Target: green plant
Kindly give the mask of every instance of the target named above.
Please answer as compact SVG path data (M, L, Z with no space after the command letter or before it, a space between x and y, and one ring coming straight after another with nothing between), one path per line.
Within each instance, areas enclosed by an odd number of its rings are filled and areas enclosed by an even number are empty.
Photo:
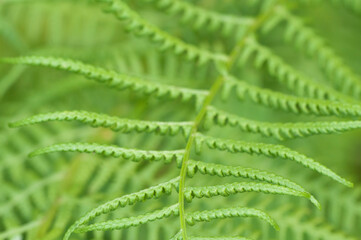
M1 238L19 237L29 239L70 239L75 235L81 239L297 239L356 239L351 236L359 234L356 220L348 220L351 226L344 228L327 214L321 218L326 227L313 224L318 214L307 214L307 208L292 203L291 196L305 198L319 208L319 203L313 195L327 198L321 202L338 201L316 183L320 177L311 175L304 187L290 179L300 165L349 187L354 185L325 166L293 148L309 151L319 139L326 142L322 147L327 150L328 140L319 135L350 131L361 128L360 115L361 79L314 30L306 25L302 18L293 13L310 4L306 1L245 1L241 3L224 1L199 1L198 5L181 0L29 1L0 2L4 18L0 19L3 39L12 49L4 47L3 66L15 65L1 81L2 115L11 128L25 127L17 133L3 127L1 174ZM230 224L218 224L213 221L238 217L257 217L278 230L278 225L271 215L288 227L278 234L260 221L232 220ZM323 76L315 70L303 74L309 60L298 59L301 55L287 49L292 44L316 63L323 72ZM358 14L359 2L355 1L331 1L337 4L343 4ZM213 5L234 13L220 13L206 8ZM70 131L64 121L78 122L76 130ZM359 209L359 202L347 194L353 209ZM285 195L285 197L261 197L255 193ZM90 159L89 154L75 157L68 152L95 153ZM26 68L21 65L47 67L48 71ZM291 140L313 136L315 142ZM327 224L334 224L342 231L332 232ZM32 151L41 141L48 146ZM120 25L132 34L117 31ZM304 169L300 179L311 173ZM212 222L202 227L196 227L201 222ZM270 158L276 159L274 165L268 164ZM166 20L180 18L182 23ZM19 82L21 78L29 79L29 83ZM282 36L291 44L281 43ZM264 232L257 236L260 225ZM139 41L131 35L148 40ZM16 23L20 14L22 22ZM23 155L30 152L29 159Z

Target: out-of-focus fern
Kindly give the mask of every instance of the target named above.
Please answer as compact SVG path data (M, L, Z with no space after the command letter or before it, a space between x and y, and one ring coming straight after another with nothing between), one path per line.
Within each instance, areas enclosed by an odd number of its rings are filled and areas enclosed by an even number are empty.
M79 239L321 239L356 239L359 214L359 200L351 194L345 194L341 203L335 195L321 187L324 179L315 181L304 180L308 170L301 171L301 177L290 180L280 166L296 163L349 187L354 185L322 164L282 143L274 141L343 132L360 128L360 79L322 39L312 28L292 12L294 5L286 1L245 1L244 6L216 1L197 4L178 0L100 1L5 1L0 4L0 11L4 13L0 30L4 40L11 48L3 52L1 61L6 68L0 83L2 123L12 120L10 127L27 127L17 133L2 126L1 159L0 238L49 239L70 239L76 234ZM285 31L286 39L315 59L329 81L322 82L307 76L276 53L267 43L271 31ZM304 197L319 208L320 203L326 205L326 214L307 214L307 207L292 203L289 197ZM248 168L241 154L254 158L274 158L278 160L264 160ZM348 205L345 224L340 223L339 205ZM358 13L357 1L344 1L344 5ZM176 19L179 15L188 28L163 19ZM69 152L96 153L90 158L76 155ZM69 132L64 121L72 122L77 130ZM213 4L221 6L223 13L206 8ZM26 68L21 65L46 67L48 71ZM24 99L24 92L31 88L35 92ZM267 170L270 161L277 174ZM262 221L244 220L243 217L254 217ZM332 224L344 232L330 230ZM259 193L281 195L260 197ZM34 145L48 145L34 151ZM282 230L278 234L267 225ZM140 40L121 30L121 26ZM274 138L270 144L264 136ZM79 14L68 14L78 8ZM324 117L314 121L310 116ZM253 72L249 64L253 64L257 70ZM18 64L8 71L9 64ZM153 51L158 47L166 52ZM80 62L73 56L82 56ZM216 35L211 41L208 34ZM259 75L264 72L265 82ZM293 114L298 114L296 123Z

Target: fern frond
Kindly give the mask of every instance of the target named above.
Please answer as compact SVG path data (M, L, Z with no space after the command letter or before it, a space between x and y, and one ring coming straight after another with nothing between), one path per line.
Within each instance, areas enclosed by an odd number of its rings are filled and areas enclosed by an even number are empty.
M97 223L86 226L79 226L74 232L81 233L92 231L98 231L117 230L132 227L138 226L146 223L165 218L179 214L179 210L178 203L169 207L149 213L134 217L125 218L117 220L112 220L104 222Z
M57 144L42 148L30 153L29 157L33 157L39 155L56 152L69 152L90 153L94 153L99 154L104 156L121 157L133 161L137 162L145 160L150 161L163 161L166 163L170 162L174 160L177 162L181 161L185 150L161 151L154 151L133 149L129 149L121 148L117 146L97 144L95 143L66 143L64 144Z
M187 172L188 176L192 177L195 173L200 172L201 174L205 174L213 176L215 175L220 177L224 177L228 176L248 178L249 179L263 181L273 184L289 188L297 191L304 192L310 195L310 199L313 204L319 208L320 208L320 205L316 199L302 187L299 185L281 176L268 172L256 169L240 167L241 166L229 166L221 164L206 163L199 161L189 160L187 167Z
M169 49L178 54L185 55L187 59L192 60L196 59L202 64L211 61L219 62L223 62L227 61L227 56L221 54L217 54L204 50L198 48L198 47L188 44L177 38L161 30L147 21L140 17L137 13L130 9L127 4L120 0L110 0L109 3L109 8L107 8L107 12L113 13L118 19L127 21L127 28L130 32L134 32L138 36L143 36L148 38L154 42L161 44L161 49L165 50Z
M78 61L68 60L60 58L33 56L26 56L28 57L10 58L5 58L0 61L12 64L24 64L28 65L49 67L74 73L76 73L105 84L110 87L121 90L128 89L140 93L149 94L153 94L158 97L167 97L171 99L181 98L182 100L187 101L194 98L197 104L201 104L207 93L207 91L183 88L151 82L135 77L123 74L119 74L115 72L83 63Z
M223 151L227 151L233 153L244 153L262 155L273 158L277 157L294 161L312 170L316 171L333 179L338 182L343 184L349 187L353 187L353 184L319 163L301 154L282 145L267 144L261 143L256 143L240 141L225 139L216 138L203 135L197 132L196 139L196 144L198 152L204 143L211 149L217 149Z
M291 42L300 48L306 51L309 55L314 57L320 66L325 72L331 81L333 82L336 87L346 93L350 93L355 99L360 99L361 95L361 80L350 68L345 65L340 57L330 48L326 45L324 40L315 33L312 29L307 27L300 18L290 13L286 8L279 6L277 9L276 14L282 16L287 23L287 27L285 31L285 37L287 41Z
M342 117L346 116L357 117L361 116L361 109L360 105L314 99L304 98L292 96L266 89L261 88L236 79L236 78L229 76L226 79L224 89L224 97L228 96L229 92L232 88L236 88L237 96L242 100L246 97L256 103L269 107L282 110L288 112L292 112L298 114L311 114L321 116L338 116Z
M185 198L189 203L195 198L209 198L217 196L221 196L226 197L239 193L252 192L256 192L270 194L276 194L293 196L306 198L311 200L311 195L307 193L285 187L272 184L265 183L245 182L230 183L219 185L210 186L194 187L190 187L186 188L185 193Z
M139 0L135 1L115 0L76 0L68 1L0 0L0 42L9 41L9 48L0 45L1 55L12 56L33 53L39 56L0 59L4 62L52 68L46 72L28 71L20 77L22 65L0 67L4 77L0 80L0 123L0 196L0 238L56 240L64 235L64 240L69 240L74 232L85 233L74 237L78 239L121 239L164 240L179 231L171 240L250 240L237 235L258 239L289 239L317 238L325 240L352 239L329 228L330 224L321 225L317 214L306 215L308 209L288 203L288 196L306 198L319 208L319 202L310 194L314 192L327 207L327 219L345 232L357 235L359 194L346 197L346 192L318 183L310 171L296 171L291 160L323 175L349 186L352 184L321 164L302 154L280 145L246 142L205 136L200 133L209 125L214 136L228 130L214 125L236 127L243 131L281 139L286 139L347 131L361 127L361 103L361 82L330 48L297 17L287 11L298 4L275 0L234 2L216 0L191 2L187 0ZM334 83L335 89L305 76L255 39L262 39L284 54L288 50L278 43L278 36L261 38L260 29L269 30L281 22L286 22L287 34L301 49L308 49L325 71ZM271 161L255 162L252 168L224 165L221 159L212 159L219 164L192 160L193 145L198 152L203 144L211 149L287 160L292 168L287 172L279 165L275 166L280 175L262 170L274 167ZM287 122L287 116L268 116L271 107L293 113L333 117L351 117L355 121L325 122ZM84 127L69 132L61 125L32 126L14 131L5 129L6 122L24 115L32 116L10 124L11 128L55 121L73 121L83 125L108 128L107 130ZM222 88L225 97L232 89L241 100L244 96L250 100L240 104L247 110L242 117L235 115L239 106L232 98L226 103L230 113L215 108ZM262 88L258 78L263 74L269 75L296 97ZM259 218L265 221L211 223L188 232L186 226L213 220L247 216ZM315 144L314 138L302 143L335 157L341 147L332 149L328 142ZM127 37L119 25L124 25L129 32L158 44L166 52L154 51L149 44ZM258 69L245 69L244 75L251 78L243 82L230 75L243 71L244 65L237 67L237 61L246 64L251 58ZM105 161L97 156L74 159L66 152L93 153L117 158ZM185 28L152 8L152 3L174 17L182 18L187 24ZM266 106L266 111L255 111L250 114L263 118L265 122L248 119L247 114L256 104ZM281 231L277 233L270 227L279 228L267 213L256 209L267 209L270 215L280 219ZM49 146L32 152L31 156L46 154L37 158L25 158L35 145ZM348 48L342 53L350 62L358 57ZM131 114L123 118L97 113L123 112ZM126 91L121 95L106 91L103 86ZM100 142L117 143L118 146L86 143L95 139ZM340 140L347 147L355 143L354 138ZM186 142L180 142L178 138L168 138L179 133L184 135ZM294 9L301 14L316 14L312 10ZM110 14L103 14L98 10L102 2ZM36 115L32 114L47 111L55 107L61 111ZM48 180L58 172L62 173L62 179ZM293 181L281 176L297 177L295 171L303 174ZM337 13L331 12L329 21L337 21ZM197 46L192 42L212 46L209 50ZM268 193L287 197L269 196L263 197L256 193ZM69 74L68 84L57 77ZM88 111L62 111L65 109L93 109ZM78 81L78 75L95 81ZM301 182L309 183L311 189L306 191ZM134 133L127 135L114 133L109 130ZM209 39L207 31L214 31L215 38ZM329 0L333 2L353 2L356 0ZM52 144L69 140L73 138L74 143ZM99 232L112 229L123 229L123 231ZM69 56L85 61L66 60ZM178 122L166 122L171 119L185 119ZM234 162L238 155L233 154L229 161ZM185 200L192 202L189 212ZM236 182L234 178L243 178L244 182ZM191 179L197 172L204 175ZM78 89L77 96L69 92ZM249 193L237 198L237 193ZM226 203L237 207L226 208ZM163 165L175 161L178 169L173 164ZM64 70L60 74L52 69ZM66 56L61 58L41 56ZM249 230L256 230L254 234L249 234ZM281 121L272 123L271 118ZM142 2L151 2L146 7ZM41 51L32 51L39 46ZM306 61L297 61L301 66ZM219 9L219 13L208 9ZM193 26L197 31L189 31ZM191 109L194 101L196 109Z
M228 35L233 32L231 30L236 30L242 27L248 26L253 23L253 19L248 17L240 17L226 14L222 14L204 9L196 6L187 2L179 0L143 0L145 1L154 3L160 8L168 13L175 15L180 14L182 21L186 22L191 24L193 28L198 29L205 29L211 31L220 31L223 35Z
M122 208L128 205L132 205L138 202L147 200L153 198L157 198L163 195L171 193L173 188L178 187L179 177L177 177L166 182L140 191L123 196L101 205L94 209L78 220L69 228L64 237L64 240L68 240L70 236L78 227L87 223L95 218L100 215L108 213L117 209Z
M220 126L228 125L233 127L237 127L244 132L258 133L268 137L273 137L280 140L305 137L322 134L330 134L339 133L361 128L361 121L356 120L354 121L336 121L328 122L324 121L314 122L307 122L285 123L276 122L276 123L258 121L245 118L220 110L214 107L209 107L207 113L206 121L211 122L211 121Z
M175 135L180 132L185 136L189 134L192 122L169 122L147 121L120 118L107 115L84 111L65 111L63 112L57 112L37 115L9 124L10 127L21 127L39 123L47 122L52 121L71 121L75 120L83 123L91 125L93 127L102 127L109 128L115 131L127 132L138 132L155 133L163 135Z
M240 63L245 64L252 53L255 55L254 63L257 68L259 68L265 65L269 73L277 79L278 81L286 86L296 94L301 96L321 99L338 100L343 100L347 102L354 102L354 99L346 95L341 94L337 91L331 88L326 85L318 83L308 78L289 65L278 56L274 54L271 50L257 42L254 38L247 38L245 41L245 46L243 51L239 59Z
M75 232L80 233L91 231L98 231L117 230L137 226L153 221L165 218L172 216L176 216L179 214L179 210L178 203L169 207L149 213L134 217L125 218L117 220L112 220L104 222L97 223L86 226L81 226L76 229ZM257 209L237 207L227 208L204 211L200 211L187 214L186 219L187 224L194 225L198 222L208 222L212 220L217 219L236 217L256 217L261 219L267 222L271 225L276 229L280 229L277 224L269 215Z
M212 210L200 211L191 213L186 216L186 220L189 225L193 225L197 222L208 222L215 219L218 219L234 217L256 217L261 219L267 222L277 230L279 230L279 227L274 219L272 219L269 215L262 211L257 209L251 208L237 207L233 207L231 208L225 208Z

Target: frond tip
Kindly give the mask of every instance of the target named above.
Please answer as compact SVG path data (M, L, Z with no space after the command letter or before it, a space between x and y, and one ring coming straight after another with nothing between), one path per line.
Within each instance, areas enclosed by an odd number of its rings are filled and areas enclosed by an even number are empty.
M25 119L14 122L9 124L10 127L21 127L35 124L40 123L52 121L78 121L87 124L91 125L93 127L103 127L112 129L113 131L130 132L138 132L155 133L163 135L174 135L181 132L186 136L189 134L192 123L190 122L167 122L149 121L145 121L129 119L125 119L91 112L81 111L66 111L62 112L58 112L43 114L36 115Z

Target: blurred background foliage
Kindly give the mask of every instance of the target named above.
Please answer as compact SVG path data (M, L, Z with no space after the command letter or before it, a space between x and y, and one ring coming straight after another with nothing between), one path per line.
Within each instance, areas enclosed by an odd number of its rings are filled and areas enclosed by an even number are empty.
M125 160L80 154L54 154L28 159L27 154L35 149L52 143L81 141L108 143L145 149L178 149L185 145L184 139L180 136L170 138L143 134L119 134L106 129L97 129L75 123L49 123L18 129L8 129L8 123L34 114L65 110L85 110L123 117L154 120L192 120L195 116L193 108L180 101L165 101L125 91L121 93L78 76L60 71L15 65L0 65L0 239L20 240L25 239L61 239L68 226L83 214L99 204L124 194L137 191L178 175L180 170L174 164L166 165L159 163L136 163ZM147 41L128 35L121 23L101 10L102 6L91 1L73 0L0 0L0 57L27 55L42 55L67 57L81 60L118 71L146 77L150 81L157 81L198 88L209 88L216 77L214 69L209 65L199 67L168 52L161 52ZM347 189L291 162L273 160L245 155L239 156L211 151L202 154L199 158L209 161L250 166L272 170L277 169L278 174L292 179L304 186L319 199L323 207L321 211L309 205L306 201L277 196L247 193L233 197L194 201L189 209L205 209L210 207L235 203L265 209L279 222L282 231L276 232L267 225L256 219L235 219L203 224L190 228L191 232L198 234L206 231L208 235L239 234L261 240L323 240L361 239L361 129L347 133L309 137L304 139L288 140L283 143L319 161L355 183L355 189ZM356 73L361 74L361 14L339 1L287 1L290 9L313 27ZM128 1L143 17L184 40L217 51L228 51L235 43L238 30L225 33L194 30L191 26L140 0ZM273 50L291 65L317 81L325 82L325 76L315 63L300 51L285 43L279 26L269 34L259 37L259 41ZM176 231L179 221L175 218L128 230L79 234L73 239L126 239L130 240L169 239ZM296 121L300 119L313 120L313 117L303 117L265 108L248 102L241 103L231 100L226 103L219 100L216 104L253 119L272 121ZM260 2L252 0L191 0L193 4L219 12L241 16L254 16L259 10ZM246 80L263 87L285 91L264 68L259 69L250 64L242 74ZM215 127L210 131L229 138L252 140L273 143L277 141L228 128ZM134 215L148 206L159 207L172 200L172 196L162 199L149 201L143 205L117 211L102 218ZM186 182L192 185L200 185L205 182L216 182L220 179L198 176Z

